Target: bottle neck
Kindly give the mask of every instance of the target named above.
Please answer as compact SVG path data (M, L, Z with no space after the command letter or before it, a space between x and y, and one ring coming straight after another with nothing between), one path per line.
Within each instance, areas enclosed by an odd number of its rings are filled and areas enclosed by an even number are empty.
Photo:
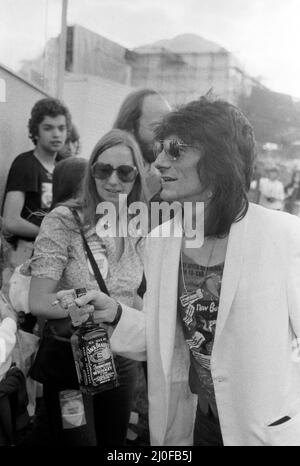
M93 321L91 316L90 316L87 321L83 323L80 325L80 329L89 330L93 330L100 329L104 330L104 329L101 325L96 323Z

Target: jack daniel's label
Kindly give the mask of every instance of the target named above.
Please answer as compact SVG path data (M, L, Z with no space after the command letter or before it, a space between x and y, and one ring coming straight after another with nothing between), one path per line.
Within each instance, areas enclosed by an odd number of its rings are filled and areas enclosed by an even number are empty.
M71 343L80 389L82 392L93 395L102 391L116 387L119 385L112 352L110 346L108 336L105 329L89 321L80 325L71 338ZM86 293L86 288L75 289L76 298ZM72 305L79 309L73 299Z
M113 360L106 333L104 329L98 329L83 337L79 343L81 351L82 363L82 368L84 375L84 379L88 381L88 385L96 386L110 382L115 380L115 369Z

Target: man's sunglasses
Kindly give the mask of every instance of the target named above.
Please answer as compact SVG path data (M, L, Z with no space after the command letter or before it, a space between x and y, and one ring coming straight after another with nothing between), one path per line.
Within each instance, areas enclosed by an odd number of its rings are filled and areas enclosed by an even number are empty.
M137 168L129 165L121 165L115 168L110 164L106 164L98 162L91 166L91 173L94 178L102 180L108 179L114 171L116 171L119 179L123 182L130 182L134 181L137 175Z
M167 140L165 141L155 141L153 148L154 158L156 159L161 152L164 151L168 157L172 160L177 160L182 154L182 149L193 146L191 146L187 144L179 142L178 140Z

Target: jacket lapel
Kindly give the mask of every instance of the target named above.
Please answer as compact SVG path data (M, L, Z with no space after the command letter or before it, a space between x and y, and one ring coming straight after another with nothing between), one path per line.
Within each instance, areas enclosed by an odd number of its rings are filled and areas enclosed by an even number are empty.
M163 238L164 245L160 252L162 254L161 263L159 298L159 336L163 370L166 375L169 373L172 361L177 314L178 275L181 245L182 237L176 237L172 236ZM251 205L246 215L243 219L236 223L232 224L229 234L229 236L223 274L218 317L214 345L215 346L221 334L227 319L237 288L242 267L246 243L245 238L249 214L251 210ZM167 278L167 287L166 284L166 276Z
M159 293L159 339L162 363L163 369L166 376L170 371L173 354L177 315L177 299L178 277L179 264L182 236L181 217L177 215L173 221L169 223L175 227L176 235L172 234L168 236L169 222L163 225L163 230L165 228L163 241L164 243L163 249L160 251L162 256L160 257L161 263Z
M246 244L245 237L250 207L245 217L237 223L232 224L229 234L227 249L223 273L221 290L219 308L214 345L215 347L226 322L237 288L242 266Z
M169 372L172 360L177 313L177 303L178 277L181 243L182 237L171 237L164 237L164 246L161 252L162 256L160 288L159 297L159 335L163 369L165 374ZM246 243L245 238L249 214L251 210L251 205L246 215L243 219L236 223L232 224L229 236L223 274L218 317L214 345L215 346L220 336L225 324L236 292L244 258L244 252ZM165 286L166 280L166 276L168 285Z
M161 273L164 278L161 282L159 305L160 312L159 315L159 331L160 345L163 369L165 374L168 374L171 365L174 347L174 342L177 314L177 296L178 276L179 262L181 243L181 238L176 238L172 237L165 240L167 247L163 253L164 255L164 259L162 263Z

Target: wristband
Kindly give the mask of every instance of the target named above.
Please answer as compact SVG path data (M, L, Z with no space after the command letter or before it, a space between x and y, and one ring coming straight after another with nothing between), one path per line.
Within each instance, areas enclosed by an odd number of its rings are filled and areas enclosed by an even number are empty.
M113 326L117 325L121 317L123 311L122 307L120 303L116 301L117 305L118 305L116 315L113 321L111 322L107 322L107 324Z

